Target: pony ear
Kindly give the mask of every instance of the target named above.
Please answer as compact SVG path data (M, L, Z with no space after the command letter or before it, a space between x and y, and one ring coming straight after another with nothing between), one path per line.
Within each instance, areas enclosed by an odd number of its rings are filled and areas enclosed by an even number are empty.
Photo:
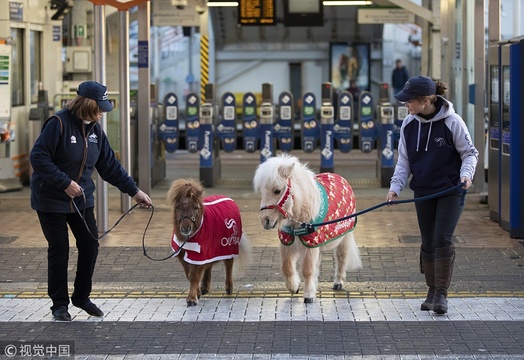
M290 177L295 165L295 163L292 163L292 164L285 166L283 166L279 167L278 172L279 175L284 178L287 179Z
M198 190L196 190L195 193L196 197L199 198L203 195L204 190L200 189Z

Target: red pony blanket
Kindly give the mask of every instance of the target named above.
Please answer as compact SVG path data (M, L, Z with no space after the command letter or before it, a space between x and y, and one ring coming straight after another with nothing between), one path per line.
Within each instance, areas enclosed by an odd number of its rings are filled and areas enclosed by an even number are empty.
M355 213L356 207L355 196L348 182L344 178L339 175L331 173L322 173L316 175L317 185L321 194L321 204L319 214L311 223L315 224L342 218ZM307 247L317 247L336 239L353 230L356 225L356 218L353 217L345 220L317 227L313 233L298 236L302 243ZM284 227L278 231L279 239L283 245L291 245L294 240L293 228L289 227Z
M173 233L172 242L172 247L175 252L181 247L185 250L184 260L190 264L200 265L221 260L229 259L237 257L239 253L239 245L242 235L242 224L238 205L230 198L218 195L215 195L204 198L204 211L201 225L195 234L189 238L187 242L183 245L185 239L179 239Z

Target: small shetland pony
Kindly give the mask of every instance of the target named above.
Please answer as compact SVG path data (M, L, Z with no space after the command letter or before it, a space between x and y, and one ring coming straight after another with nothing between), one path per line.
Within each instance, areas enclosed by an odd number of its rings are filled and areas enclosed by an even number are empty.
M254 190L261 195L261 210L259 218L264 229L268 230L278 228L282 266L286 287L292 294L298 293L300 279L296 270L297 261L301 258L302 264L302 275L304 279L304 303L311 303L316 296L321 256L320 247L329 250L334 249L335 267L333 290L341 290L346 277L346 269L354 270L362 267L360 253L352 231L356 223L355 218L316 227L312 233L307 233L299 223L318 224L350 215L356 211L354 194L348 182L339 175L330 173L315 174L295 157L287 154L283 154L270 158L258 166L253 181Z
M242 224L238 205L232 199L220 195L216 195L203 198L204 189L200 183L192 179L177 179L172 184L168 194L168 201L173 205L174 233L172 239L172 246L174 251L179 252L177 256L190 283L190 289L186 300L188 307L196 305L201 295L205 295L210 291L211 271L214 263L218 261L224 261L226 271L225 288L227 295L233 294L233 267L234 261L237 256L241 265L246 264L249 256L250 250L248 239L242 231Z

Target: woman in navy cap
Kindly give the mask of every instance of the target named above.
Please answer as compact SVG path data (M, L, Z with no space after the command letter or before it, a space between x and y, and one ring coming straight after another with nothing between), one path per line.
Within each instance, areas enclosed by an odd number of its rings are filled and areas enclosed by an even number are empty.
M137 202L148 207L152 204L150 197L138 188L135 182L127 173L117 159L99 122L105 112L113 111L112 105L108 100L107 87L94 81L85 81L79 85L76 96L62 109L43 123L42 130L31 151L30 160L34 171L31 180L31 206L37 212L43 233L48 243L48 294L52 301L51 311L56 320L70 321L71 317L68 311L69 300L67 275L69 252L68 225L75 238L78 255L76 275L71 301L73 305L82 309L90 315L100 317L104 314L89 298L92 288L92 278L98 253L97 226L94 214L94 197L95 185L91 178L95 169L102 178L133 198Z
M421 310L432 310L438 314L444 314L448 311L447 300L447 291L449 287L454 266L455 250L452 240L454 231L462 212L466 190L471 186L478 159L478 152L472 142L467 128L462 118L454 111L453 104L443 97L447 90L447 85L440 81L436 82L427 77L419 76L408 80L401 91L394 96L397 100L404 103L410 112L402 123L398 148L398 158L386 200L391 201L397 200L400 193L405 187L410 177L409 187L413 190L415 199L449 189L463 182L463 187L456 192L432 199L415 202L418 222L422 240L420 252L420 271L425 274L426 283L429 288L426 300L421 304Z

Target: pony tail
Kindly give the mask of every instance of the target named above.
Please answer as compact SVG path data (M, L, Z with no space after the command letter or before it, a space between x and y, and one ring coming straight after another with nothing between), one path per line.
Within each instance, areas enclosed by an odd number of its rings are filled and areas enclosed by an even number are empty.
M243 231L241 238L239 246L239 255L235 260L233 264L233 271L235 275L241 276L244 270L248 267L251 262L252 247L249 239Z

